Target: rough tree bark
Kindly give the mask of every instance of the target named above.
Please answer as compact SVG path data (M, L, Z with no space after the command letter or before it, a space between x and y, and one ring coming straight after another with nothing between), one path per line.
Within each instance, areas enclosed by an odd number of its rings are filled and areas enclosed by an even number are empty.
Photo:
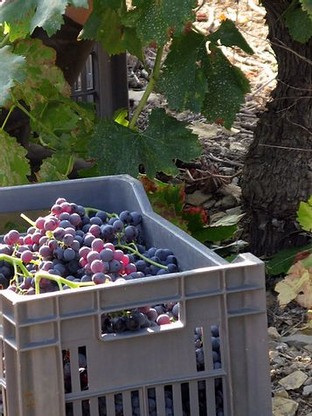
M296 222L296 212L300 201L305 200L312 194L312 40L304 44L294 41L291 37L284 23L283 14L291 2L290 0L263 0L262 4L266 9L266 19L269 30L268 37L275 53L278 66L277 84L275 89L272 93L272 98L261 115L255 133L254 140L249 149L245 162L242 187L244 204L248 220L248 232L251 252L258 256L270 255L283 248L302 244L302 237L298 232L298 226Z

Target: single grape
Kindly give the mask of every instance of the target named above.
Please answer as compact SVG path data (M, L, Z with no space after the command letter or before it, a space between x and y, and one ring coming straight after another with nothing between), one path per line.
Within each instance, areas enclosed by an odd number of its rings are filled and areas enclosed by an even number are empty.
M111 248L107 247L108 248L104 248L100 253L100 257L103 262L109 262L113 260L114 258L114 252Z
M66 200L60 203L60 204L62 211L63 212L70 213L72 212L72 208L70 202L69 204Z
M135 211L134 211L130 213L131 217L131 224L135 226L138 225L142 222L142 215L139 213Z
M72 244L74 240L74 236L72 234L66 233L68 234L65 234L62 240L65 245L69 247L71 247Z
M107 221L108 217L107 213L103 211L97 211L95 215L95 216L100 218L102 221L102 223L105 223Z
M90 268L93 273L95 273L107 271L108 270L105 270L104 264L101 260L97 259L96 259L92 261L90 265Z
M97 251L91 250L87 255L87 260L89 264L90 262L90 264L95 260L100 260L100 255Z
M46 217L44 223L44 230L47 231L51 231L55 230L58 226L59 224L59 220L56 218L52 216L48 217Z
M113 260L109 262L109 272L112 273L116 273L120 271L122 266L120 261L113 259Z
M99 252L100 253L104 248L104 244L103 240L99 238L96 238L92 241L91 246L92 250L95 251Z
M79 250L79 256L86 259L88 254L91 250L91 248L87 246L82 246Z
M90 220L90 224L92 225L96 225L100 226L104 224L103 223L102 219L98 216L93 216L95 217L91 217Z
M159 325L169 324L171 321L170 322L170 317L166 314L163 313L159 315L156 320L156 323Z
M116 218L116 222L115 220L113 224L113 229L115 233L118 233L122 231L124 227L124 223L121 220L117 219Z
M33 252L29 250L26 250L21 253L21 258L22 262L26 264L31 262L33 259Z
M125 228L124 233L127 243L128 242L134 241L137 238L138 234L138 233L137 229L133 226L131 225L129 225Z
M107 277L104 273L100 272L101 273L97 273L93 274L92 279L92 281L96 284L102 284L106 282L107 278Z
M75 259L76 255L75 249L74 251L71 247L67 247L64 251L63 253L63 257L66 262L68 262Z
M130 212L126 210L125 210L121 212L120 211L119 218L124 224L129 224L131 222L132 218Z
M39 255L45 260L51 259L53 256L53 251L49 246L45 245L44 245L39 248Z
M95 237L100 237L101 233L101 229L100 225L96 224L92 224L89 229L89 233L90 233Z

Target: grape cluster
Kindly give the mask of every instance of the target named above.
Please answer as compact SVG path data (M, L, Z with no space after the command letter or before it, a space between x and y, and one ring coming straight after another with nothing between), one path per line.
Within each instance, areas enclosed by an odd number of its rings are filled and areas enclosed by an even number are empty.
M0 283L3 288L7 288L21 294L36 294L83 286L114 282L120 282L143 277L178 272L177 260L172 251L168 249L145 246L142 228L142 217L140 213L125 210L117 214L91 208L86 208L75 203L69 202L64 198L58 198L51 208L48 215L38 217L35 222L22 215L31 225L23 235L16 230L11 230L4 235L3 242L0 246Z

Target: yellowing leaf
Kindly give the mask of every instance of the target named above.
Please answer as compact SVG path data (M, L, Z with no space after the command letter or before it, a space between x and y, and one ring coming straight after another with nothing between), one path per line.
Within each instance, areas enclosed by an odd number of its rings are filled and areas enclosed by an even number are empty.
M283 307L293 300L295 300L302 306L308 308L312 308L312 268L307 269L301 262L297 262L294 266L291 267L287 276L275 286L275 291L278 292L278 300L281 306Z

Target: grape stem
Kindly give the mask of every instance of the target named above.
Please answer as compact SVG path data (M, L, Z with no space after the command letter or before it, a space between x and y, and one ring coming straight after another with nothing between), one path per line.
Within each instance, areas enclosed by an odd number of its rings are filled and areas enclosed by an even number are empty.
M10 280L16 282L16 287L19 288L18 274L21 274L25 278L27 277L34 278L35 286L35 294L40 294L40 279L46 279L54 281L58 284L59 290L63 290L63 284L69 287L72 289L89 286L95 286L95 282L74 282L60 276L56 275L49 274L48 272L40 271L34 274L30 273L24 265L21 259L13 257L9 255L4 254L0 254L0 259L9 263L14 267L14 277ZM19 268L21 273L18 273L18 268Z
M12 105L9 110L7 116L5 118L1 127L1 128L3 131L5 127L7 122L9 121L7 120L11 117L10 116L14 110L16 106L14 105Z
M92 212L105 212L105 213L109 218L113 218L114 217L118 218L118 215L115 213L109 213L100 209L98 209L90 207L86 207L84 208L87 215L88 215Z
M157 267L162 268L166 270L168 270L168 266L166 266L156 262L145 256L141 253L139 251L134 243L128 244L130 245L126 245L119 243L117 244L117 248L119 248L127 250L136 255L148 263L149 263Z
M36 225L34 221L33 221L27 216L23 213L20 214L20 215L24 220L30 224L30 225L35 227Z
M62 285L65 285L73 289L89 286L95 286L95 282L74 282L60 276L56 275L49 274L48 272L40 271L41 272L37 272L34 276L35 286L35 294L40 294L40 280L43 279L47 279L53 281L55 281L58 285L60 291L64 290Z

